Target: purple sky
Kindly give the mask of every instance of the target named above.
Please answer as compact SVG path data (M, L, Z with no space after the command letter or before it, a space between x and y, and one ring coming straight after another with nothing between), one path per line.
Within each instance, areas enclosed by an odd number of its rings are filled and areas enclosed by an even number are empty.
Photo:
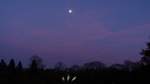
M106 64L121 63L125 60L138 61L142 57L138 54L141 52L141 49L146 47L145 44L149 41L150 31L150 0L0 0L0 59L2 58L8 60L12 58L22 61L27 64L29 59L32 55L37 54L42 57L46 65L53 65L59 61L61 61L68 65L76 64L80 64L91 61L100 61L106 63ZM74 13L70 14L67 11L68 9L72 9Z

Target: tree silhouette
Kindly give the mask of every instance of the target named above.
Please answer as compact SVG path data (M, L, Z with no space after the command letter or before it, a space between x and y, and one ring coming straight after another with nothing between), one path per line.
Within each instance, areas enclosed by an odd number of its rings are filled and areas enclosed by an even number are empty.
M20 60L19 62L16 67L16 68L18 71L22 71L23 69L22 62Z
M126 68L125 65L121 64L113 64L109 67L112 69L120 70L124 70Z
M36 60L32 60L32 63L30 65L30 70L35 71L38 69L38 65Z
M57 64L53 67L57 70L65 70L66 69L66 65L64 63L60 62L56 63Z
M42 62L42 58L41 58L37 55L35 55L31 57L31 65L30 63L29 67L31 71L35 71L40 70L44 68L44 66Z
M8 65L8 70L10 71L14 71L16 67L14 59L11 59Z
M141 65L137 62L134 62L127 60L125 61L124 62L125 67L129 70L127 71L132 71L139 68L140 66Z
M104 69L105 68L105 64L102 63L98 61L92 61L94 62L85 63L83 66L83 68L88 69L96 69L94 70L100 69Z
M131 84L138 83L140 82L145 83L145 81L149 83L149 79L150 78L146 77L150 75L150 69L148 68L139 67L143 69L136 69L136 68L133 70L134 67L138 65L137 63L129 61L125 61L125 63L123 64L113 64L113 65L109 67L104 67L106 66L102 63L98 61L91 62L83 64L85 65L83 66L79 65L75 65L69 68L66 68L66 65L61 62L59 62L55 65L55 69L52 69L52 68L40 70L42 66L41 62L41 58L36 56L37 57L33 56L31 61L30 68L31 69L26 69L22 67L22 65L21 61L15 66L15 62L12 58L10 61L8 65L8 67L3 59L2 61L1 59L0 65L1 70L0 70L0 83L5 84L13 84L11 83L18 84L41 84ZM128 67L129 71L126 70L126 67ZM16 67L16 68L15 70L17 71L13 72L15 67ZM28 71L31 70L32 72ZM3 68L3 71L1 71L2 70Z
M147 43L147 48L142 50L141 55L143 55L142 60L141 58L141 62L145 65L150 65L150 42Z
M2 71L6 69L7 67L7 65L3 59L1 59L0 64L0 70Z
M147 43L147 48L142 50L141 54L143 55L140 62L133 62L128 60L124 61L124 64L112 64L111 66L107 67L102 62L98 61L94 61L83 64L83 66L79 65L74 65L71 67L66 67L65 63L59 62L52 68L43 69L43 65L42 60L39 56L35 55L31 57L29 68L23 68L21 61L20 60L16 66L14 59L11 59L7 65L3 59L1 59L0 64L0 83L5 84L13 84L11 83L18 84L63 84L131 84L141 83L148 84L150 83L148 76L150 75L150 43ZM143 64L145 65L147 66L143 66Z
M70 69L76 71L80 69L80 66L78 65L74 65L70 67Z

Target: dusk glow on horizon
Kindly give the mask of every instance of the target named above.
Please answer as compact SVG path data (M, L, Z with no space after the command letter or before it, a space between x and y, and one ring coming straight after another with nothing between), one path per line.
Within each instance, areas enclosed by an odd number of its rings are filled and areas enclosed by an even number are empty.
M72 0L70 5L70 0L0 0L0 59L9 59L13 58L16 60L20 60L27 64L28 64L30 57L35 54L39 55L43 60L46 65L53 65L60 61L68 65L76 64L80 64L92 61L100 61L106 64L123 63L125 60L138 61L141 57L140 53L142 49L146 47L145 43L150 41L150 0Z

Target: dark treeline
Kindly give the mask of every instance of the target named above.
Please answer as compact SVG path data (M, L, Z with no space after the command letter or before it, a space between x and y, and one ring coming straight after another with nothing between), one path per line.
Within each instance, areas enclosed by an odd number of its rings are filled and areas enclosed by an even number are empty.
M7 63L6 64L5 60L1 59L0 64L0 84L128 84L132 83L132 84L136 83L143 84L141 83L149 84L150 82L149 75L150 77L150 43L147 43L147 48L142 50L143 51L139 54L143 55L141 59L137 62L125 61L124 64L114 64L108 67L104 64L100 62L96 61L83 64L82 66L76 65L74 65L68 68L64 64L60 62L56 64L54 68L44 68L44 66L42 62L42 59L38 56L32 56L31 61L31 62L28 68L24 68L22 65L22 63L20 60L17 64L14 59L12 59Z

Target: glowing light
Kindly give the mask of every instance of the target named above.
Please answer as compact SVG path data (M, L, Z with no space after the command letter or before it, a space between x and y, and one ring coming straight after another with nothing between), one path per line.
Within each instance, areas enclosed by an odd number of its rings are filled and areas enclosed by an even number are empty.
M69 83L70 81L70 83L74 82L77 78L77 76L70 76L69 74L66 76L64 76L61 78L63 82Z
M77 77L75 77L77 76L73 77L71 81L72 81L72 82L76 80Z
M73 11L71 9L68 10L68 11L70 15Z

